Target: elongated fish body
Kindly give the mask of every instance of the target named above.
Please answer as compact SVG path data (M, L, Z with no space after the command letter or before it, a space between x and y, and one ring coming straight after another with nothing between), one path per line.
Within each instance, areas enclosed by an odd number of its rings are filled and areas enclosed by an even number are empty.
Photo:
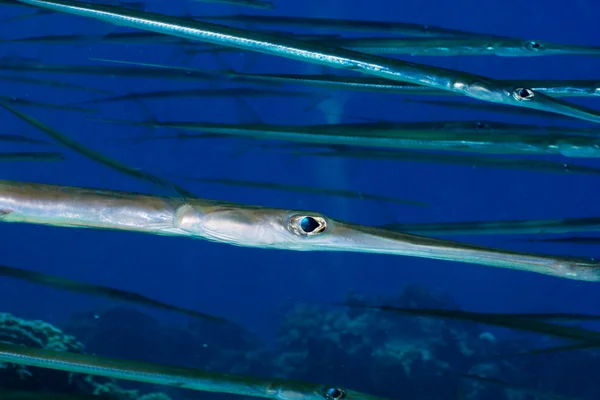
M485 221L473 221L438 223L406 224L393 224L384 226L387 229L393 229L405 232L413 232L417 234L422 234L435 236L470 235L516 235L531 234L535 235L552 234L562 234L576 232L596 232L600 231L600 217L590 217L588 218L552 219L540 220L507 220Z
M455 96L459 94L425 86L403 83L381 78L343 76L327 74L280 74L225 72L231 79L242 78L261 80L267 82L274 82L300 84L350 90L398 94L425 95L432 95L439 96L446 95ZM506 85L510 82L517 86L530 88L535 91L554 97L593 97L600 96L600 81L594 80L505 80Z
M69 227L80 227L121 230L164 235L189 237L247 247L304 251L345 251L409 256L469 263L527 271L571 279L600 282L600 262L574 258L548 256L501 250L424 237L338 221L315 212L269 208L199 199L169 198L122 192L9 181L0 181L0 221L17 222Z
M110 77L120 77L137 78L172 79L193 81L195 80L206 81L215 78L216 73L199 73L190 69L183 68L166 70L167 69L159 70L149 68L127 67L119 67L92 65L58 65L28 64L23 63L19 64L0 64L0 71L7 72L16 72L21 73L28 72L36 74L40 74L47 73L51 74L82 75L92 75ZM2 77L0 79L7 80L12 79L12 77Z
M600 47L594 46L584 46L542 42L533 40L525 40L514 38L472 38L406 37L400 38L396 37L338 38L327 39L323 38L314 38L306 37L307 41L318 41L329 45L370 54L387 54L421 56L489 56L512 57L533 57L559 55L600 56ZM209 51L226 52L235 51L235 49L217 48Z
M374 76L431 87L490 102L557 113L600 124L600 112L551 97L528 88L517 87L510 83L506 84L487 77L458 71L377 56L313 42L304 42L285 37L272 35L219 25L119 7L66 0L14 0L16 2L61 12L99 20L113 24L187 39L232 47L335 68L348 70Z
M532 40L526 40L507 38L500 39L486 38L340 38L326 41L332 45L375 54L404 54L424 56L483 56L524 57L558 55L589 55L596 56L600 55L600 47L548 43Z
M340 388L298 381L279 379L272 379L188 368L177 367L116 359L59 351L31 348L15 345L0 343L0 360L5 362L69 372L88 374L118 379L156 384L205 392L224 393L276 400L340 400L344 398L351 400L385 400L384 398Z
M349 30L355 32L359 31L370 32L375 32L407 36L422 37L432 37L436 38L445 37L449 37L472 38L476 37L491 38L497 39L502 37L494 35L471 32L429 25L386 21L358 20L305 17L262 15L236 14L232 15L206 16L202 19L217 21L255 23L268 26L275 25L304 28L317 29Z
M0 152L0 162L51 162L64 161L65 157L62 153L56 152L20 152L8 153Z
M380 160L386 160L404 162L418 162L441 163L460 165L482 168L496 168L526 170L559 174L587 174L600 175L600 169L571 163L564 163L542 160L535 160L489 156L438 153L407 151L398 150L394 151L378 150L367 149L363 150L341 149L331 149L327 151L307 151L295 150L293 154L300 154L305 156L328 157L351 157L359 159Z
M471 152L486 154L530 154L534 155L559 154L567 157L588 158L600 158L600 137L573 136L549 133L544 135L520 133L515 129L511 133L498 127L484 127L479 129L459 124L454 127L448 125L444 128L433 128L426 123L402 124L395 126L391 123L387 129L384 125L364 124L349 124L310 126L272 125L255 124L251 125L190 122L139 122L99 119L94 120L121 123L137 126L157 127L203 132L198 135L179 136L183 139L201 138L206 134L245 137L268 140L278 140L301 143L370 147L396 149L440 150L448 151ZM147 139L159 138L152 136Z
M1 220L5 222L19 222L58 226L77 227L134 231L163 235L186 236L186 233L179 230L172 224L177 207L182 205L182 200L109 191L81 189L74 188L34 184L21 184L17 182L0 181L0 210Z
M458 95L458 93L451 92L426 86L409 84L382 78L358 76L345 76L330 74L283 74L261 73L246 73L231 71L222 71L219 73L225 75L232 80L248 80L253 82L260 81L267 83L285 83L302 84L340 89L402 94L437 95ZM553 97L591 97L600 96L600 81L596 80L526 80L508 79L499 81L505 84L511 83L519 87L526 87ZM206 70L167 65L108 59L99 59L105 62L134 65L144 71L144 67L152 67L168 73L183 70L190 74L195 73L208 74ZM37 72L48 72L38 66ZM27 70L27 64L23 64L21 70ZM61 70L69 69L73 67L65 66ZM0 70L7 67L0 65ZM49 69L54 66L44 66Z
M201 1L215 3L225 4L237 6L241 6L260 9L266 9L271 10L275 9L275 5L269 1L251 0L193 0L198 2Z

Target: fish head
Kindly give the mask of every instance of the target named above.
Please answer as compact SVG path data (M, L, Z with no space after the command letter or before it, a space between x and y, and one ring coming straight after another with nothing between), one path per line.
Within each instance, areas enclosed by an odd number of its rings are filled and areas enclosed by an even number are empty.
M326 217L319 213L307 211L292 211L281 209L274 209L236 204L219 204L198 206L187 204L177 209L175 226L193 236L217 242L222 242L241 246L276 249L304 250L308 239L318 236L329 229L329 221Z
M561 100L539 92L529 88L519 87L515 87L510 90L510 96L505 104L518 106L567 116L596 123L600 123L600 112L592 109Z
M594 46L578 45L558 43L541 42L534 40L530 40L522 43L521 46L523 52L528 56L545 55L592 55L596 56L600 54L600 47Z
M510 88L506 88L499 85L495 82L482 78L471 80L473 81L461 80L455 81L452 85L452 90L467 96L481 100L496 103L506 103L506 99L511 97Z
M524 53L530 55L540 54L545 52L546 49L547 51L547 46L543 43L539 41L535 40L528 40L521 43L521 47Z
M383 398L350 390L332 385L314 385L301 382L296 382L288 381L283 384L277 384L271 385L268 389L268 396L280 400L387 400Z
M402 252L409 246L413 236L385 229L352 224L333 219L317 212L266 208L241 205L220 205L196 207L188 204L177 210L175 221L175 228L184 231L190 236L213 241L248 247L303 251L348 251L391 254Z
M600 123L600 112L592 109L564 101L526 87L518 87L496 81L489 80L481 78L469 82L461 81L457 81L453 83L452 90L473 98L489 102L538 110L567 116L596 123Z

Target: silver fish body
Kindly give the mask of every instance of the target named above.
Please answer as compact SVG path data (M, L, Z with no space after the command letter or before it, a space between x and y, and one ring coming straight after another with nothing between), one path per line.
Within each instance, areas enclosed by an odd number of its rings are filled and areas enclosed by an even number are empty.
M118 25L199 41L287 58L335 68L348 70L389 79L421 85L452 92L484 101L557 113L600 124L600 112L556 99L528 88L518 87L482 76L426 65L392 59L311 42L305 42L283 37L219 25L118 7L66 0L14 0L20 3L99 20Z
M57 351L0 343L0 361L5 362L69 372L88 374L118 379L156 384L205 392L224 393L276 400L340 400L344 398L351 400L386 400L382 398L350 390L322 385L290 380L272 379L210 371L115 359L61 351Z
M600 47L549 43L533 40L524 40L513 38L466 38L341 38L326 41L333 45L374 54L403 54L425 56L489 56L514 57L529 57L559 55L587 55L596 56L600 55Z
M316 212L267 208L233 203L194 199L159 197L133 193L8 181L0 181L0 221L30 223L67 227L81 227L133 231L161 235L189 237L247 247L304 251L340 251L399 255L461 262L533 272L571 279L600 282L600 262L582 259L540 255L502 250L407 234L335 220Z

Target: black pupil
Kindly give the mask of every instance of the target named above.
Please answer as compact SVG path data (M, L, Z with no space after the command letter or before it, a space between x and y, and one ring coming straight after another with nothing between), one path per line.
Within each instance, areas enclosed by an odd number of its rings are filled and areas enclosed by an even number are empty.
M326 393L327 397L328 397L332 399L339 399L343 397L343 393L338 389L336 388L329 388Z
M521 89L519 92L519 96L523 98L526 98L530 96L530 91L527 89Z
M535 49L536 49L540 48L540 44L536 42L531 42L531 47Z
M477 123L477 128L485 128L486 125L484 123L478 122Z
M305 217L301 219L300 225L303 231L307 233L310 233L314 231L320 226L319 224L314 218L310 217ZM334 390L336 389L331 389Z

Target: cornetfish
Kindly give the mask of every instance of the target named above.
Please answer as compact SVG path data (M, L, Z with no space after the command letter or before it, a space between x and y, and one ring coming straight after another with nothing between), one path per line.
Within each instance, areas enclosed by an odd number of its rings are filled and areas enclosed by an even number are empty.
M592 260L515 252L408 234L335 220L317 212L268 208L234 203L182 197L161 197L135 193L2 180L0 184L0 221L28 223L58 226L132 231L160 235L188 237L246 247L303 251L340 251L399 255L461 262L526 271L583 281L600 281L600 262Z
M87 374L139 382L144 382L206 392L224 393L277 400L386 400L383 398L333 386L281 379L271 379L186 368L108 358L61 351L57 351L0 343L0 361L55 370Z
M327 39L327 43L332 45L375 54L404 54L426 56L480 56L491 55L507 57L525 57L555 55L591 55L596 56L600 55L600 47L552 43L533 40L524 40L516 38L500 38L496 39L490 38L434 38L363 37L361 38L337 38Z
M291 38L165 15L113 6L65 0L14 0L14 4L23 4L99 20L113 24L173 36L277 56L335 68L344 69L384 78L426 86L490 102L551 112L593 122L600 123L600 112L560 100L526 87L522 87L474 74L378 56L330 46L320 43L300 41Z

